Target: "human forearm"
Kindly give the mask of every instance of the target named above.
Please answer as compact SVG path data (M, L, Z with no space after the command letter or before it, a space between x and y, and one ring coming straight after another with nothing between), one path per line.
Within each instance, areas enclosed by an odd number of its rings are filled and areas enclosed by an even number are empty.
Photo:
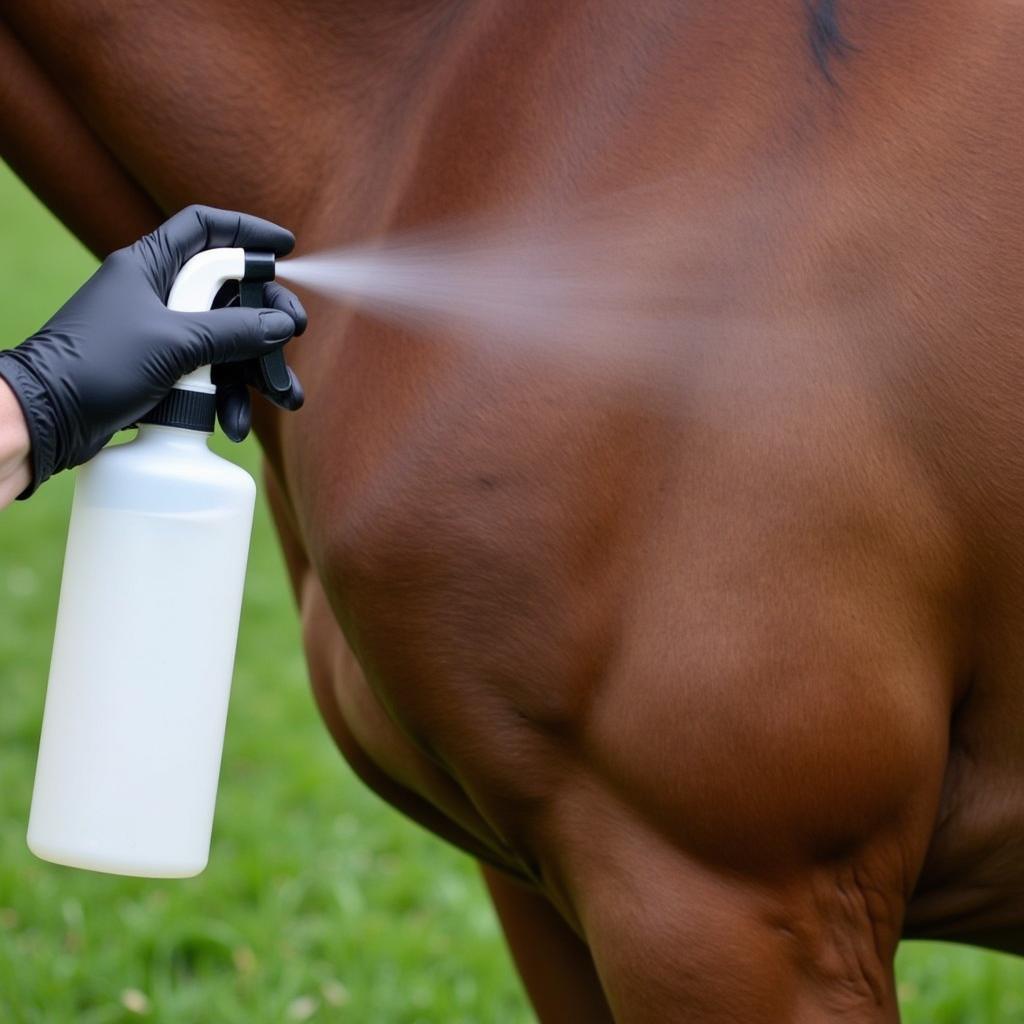
M31 478L29 459L29 436L24 415L17 399L6 381L0 378L0 509L12 501L29 485Z

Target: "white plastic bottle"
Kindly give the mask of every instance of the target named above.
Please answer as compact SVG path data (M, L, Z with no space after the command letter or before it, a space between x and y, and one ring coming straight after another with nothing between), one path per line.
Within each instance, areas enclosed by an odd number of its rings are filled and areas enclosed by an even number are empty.
M208 450L215 398L207 367L185 377L132 442L105 449L79 471L71 517L27 841L35 855L61 864L119 874L155 877L188 877L201 872L207 863L256 489L250 474ZM238 248L204 251L183 267L167 304L186 312L208 309L224 281L245 275L245 251Z

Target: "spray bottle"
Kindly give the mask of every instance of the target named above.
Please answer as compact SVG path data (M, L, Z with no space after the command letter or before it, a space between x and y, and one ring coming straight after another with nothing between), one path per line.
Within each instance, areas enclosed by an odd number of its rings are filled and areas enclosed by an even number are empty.
M30 849L42 859L80 868L145 877L190 877L207 864L256 490L250 474L211 452L207 445L216 419L216 397L208 366L180 378L166 399L144 418L133 441L104 449L77 473L27 838ZM274 255L224 247L199 253L183 267L170 292L168 308L189 313L208 310L225 282L239 279L242 304L262 305L263 283L274 276ZM265 378L288 386L283 354L278 351L260 363Z

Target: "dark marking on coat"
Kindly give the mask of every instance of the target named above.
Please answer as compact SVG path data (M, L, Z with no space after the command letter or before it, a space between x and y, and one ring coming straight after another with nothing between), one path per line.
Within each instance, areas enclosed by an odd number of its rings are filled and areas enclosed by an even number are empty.
M838 11L839 0L804 0L810 21L808 35L813 55L820 69L830 84L837 85L832 66L832 59L841 59L857 49L844 34L839 24Z

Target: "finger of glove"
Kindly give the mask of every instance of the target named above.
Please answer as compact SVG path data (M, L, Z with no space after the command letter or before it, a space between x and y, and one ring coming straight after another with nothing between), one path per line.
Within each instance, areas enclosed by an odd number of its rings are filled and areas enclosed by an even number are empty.
M212 367L212 380L218 390L243 387L250 387L262 394L274 404L289 411L294 411L304 404L304 390L292 367L286 367L289 379L288 387L282 392L270 392L266 390L262 372L257 358L240 362L222 363Z
M297 376L291 367L287 367L289 378L289 388L282 392L271 392L258 388L273 404L287 411L295 411L301 408L305 401L304 390Z
M264 285L263 300L265 306L283 311L289 314L295 322L295 336L302 336L308 325L308 318L303 305L296 295L278 282L272 281Z
M297 376L291 367L286 367L289 378L289 386L283 391L271 391L266 388L257 360L253 360L240 364L234 364L242 367L243 378L247 384L260 393L275 405L287 411L294 411L300 408L304 402L304 390Z
M294 246L294 235L286 229L269 221L247 214L194 204L180 211L153 232L136 242L132 248L143 260L163 298L167 296L174 278L186 261L204 249L219 247L238 247L271 251L278 255L286 255Z
M270 221L248 214L194 204L177 213L155 232L184 260L207 248L220 247L238 247L267 250L279 256L285 255L293 249L295 241L292 232Z
M226 383L219 383L217 391L217 418L226 436L236 443L243 441L249 434L251 427L251 402L248 390L245 384L237 380Z
M201 313L177 314L187 319L199 344L193 346L196 365L252 359L264 355L294 336L296 325L290 314L279 309L256 309L240 307L226 307Z

